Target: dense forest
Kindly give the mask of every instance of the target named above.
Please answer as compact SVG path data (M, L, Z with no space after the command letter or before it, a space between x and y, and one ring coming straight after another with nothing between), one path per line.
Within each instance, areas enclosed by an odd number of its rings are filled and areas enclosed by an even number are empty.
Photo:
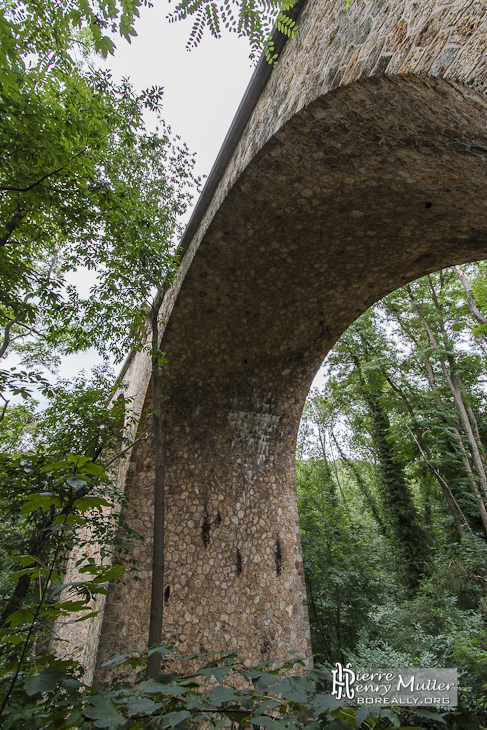
M487 716L486 689L487 675L487 460L486 381L487 371L486 266L482 264L464 268L456 267L426 277L400 289L367 311L341 338L324 363L326 386L310 393L303 415L298 448L297 484L304 562L314 651L325 664L350 661L356 667L435 667L456 666L461 674L461 706L466 716L458 727L484 727Z

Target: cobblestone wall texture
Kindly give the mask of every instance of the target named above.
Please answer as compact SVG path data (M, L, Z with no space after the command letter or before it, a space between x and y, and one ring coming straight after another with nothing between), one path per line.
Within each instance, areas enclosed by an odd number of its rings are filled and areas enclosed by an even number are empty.
M343 0L309 0L300 19L300 37L288 42L279 65L273 73L181 267L181 276L164 303L166 365L164 375L168 515L165 638L176 640L184 652L240 649L250 661L281 658L292 649L309 656L309 634L294 485L294 448L301 410L311 381L324 356L346 327L373 302L406 282L444 266L487 257L487 4L470 0L354 0L346 13ZM148 633L151 556L153 462L150 440L134 449L125 484L130 503L124 515L147 539L139 551L140 581L111 587L105 610L98 654L98 677L103 675L100 665L121 643L130 649L144 650ZM150 378L140 353L130 362L125 375L141 406ZM150 426L142 414L140 430Z

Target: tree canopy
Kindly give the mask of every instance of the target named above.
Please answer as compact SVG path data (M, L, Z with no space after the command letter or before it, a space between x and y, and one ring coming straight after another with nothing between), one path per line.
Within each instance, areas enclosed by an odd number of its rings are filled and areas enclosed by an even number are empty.
M297 471L297 486L305 569L314 649L326 664L350 661L353 666L457 666L461 672L461 720L448 719L450 727L483 727L486 709L483 688L486 676L487 602L487 532L485 527L486 409L486 356L484 336L485 290L485 264L450 269L425 277L395 292L362 315L340 339L325 362L326 386L310 395L303 415Z
M128 82L115 84L108 73L95 70L69 56L76 38L69 18L44 19L34 40L30 24L40 5L32 3L32 15L18 16L21 6L14 5L13 21L7 22L11 31L18 31L17 55L7 58L8 73L1 86L0 103L0 293L1 359L15 350L23 366L0 370L0 388L5 403L9 393L26 395L30 384L48 384L33 365L54 366L60 354L96 346L103 354L110 350L120 361L134 341L134 334L143 326L156 286L174 271L178 220L191 198L193 158L185 146L178 143L160 117L162 90L157 87L137 95ZM94 282L89 297L82 298L72 278L76 271L91 271ZM142 118L146 109L158 115L158 130L148 133ZM50 36L58 21L65 24L54 39Z
M92 3L71 1L67 3L56 0L47 4L37 0L14 0L0 8L0 36L2 43L0 54L0 83L8 85L14 81L15 71L25 66L25 49L37 55L46 68L54 57L68 68L75 63L76 55L85 48L87 41L93 45L95 52L105 57L114 53L117 34L128 42L137 35L136 22L142 7L152 7L150 0L96 0ZM288 14L299 0L261 0L249 2L242 0L227 0L222 5L210 0L180 0L168 17L169 22L181 21L189 17L193 22L187 45L188 50L199 44L206 29L215 37L220 37L223 29L249 39L252 59L264 52L269 62L276 62L271 34L274 27L286 36L294 36L298 30L297 24Z

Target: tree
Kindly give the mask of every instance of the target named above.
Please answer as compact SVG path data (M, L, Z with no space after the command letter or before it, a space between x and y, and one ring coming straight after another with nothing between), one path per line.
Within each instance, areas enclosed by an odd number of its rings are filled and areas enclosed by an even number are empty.
M452 270L428 276L395 292L363 315L342 337L325 362L327 381L322 393L313 391L304 409L297 476L304 562L314 651L335 662L340 647L344 660L355 666L457 666L462 672L461 719L448 718L453 728L483 727L485 720L484 682L485 666L487 547L482 517L482 473L475 460L484 461L487 433L485 425L485 353L482 327L468 300L470 289L482 316L483 269L484 264L461 272L470 279L465 289ZM336 610L340 604L340 633L338 642ZM352 616L347 618L347 606L359 606ZM354 576L353 568L362 558L363 564ZM371 597L375 581L381 588Z
M65 91L52 101L49 94L36 99L26 92L23 108L11 108L6 98L2 105L4 127L8 127L3 138L4 158L10 161L1 178L3 219L6 223L1 248L3 284L0 315L3 333L0 355L5 357L13 346L19 351L18 342L30 341L20 354L29 356L34 352L37 362L50 365L54 352L72 352L95 344L104 352L112 350L120 360L145 316L140 309L152 296L155 286L174 270L174 237L177 230L175 221L188 205L192 158L184 147L178 149L169 139L169 130L161 128L161 133L145 133L141 115L146 104L157 111L160 104L160 90L138 99L128 84L114 86L106 75L90 74L65 80ZM83 302L74 285L66 286L65 275L81 268L93 271L96 279L90 298ZM33 153L26 140L34 138L36 124L43 129ZM16 146L9 142L14 128L18 126L26 133L15 136ZM19 374L24 383L35 378L25 371ZM12 373L3 372L3 383L13 380ZM52 175L41 173L52 166ZM47 343L49 356L41 349Z
M108 405L110 395L113 391L113 377L107 368L99 367L88 381L80 375L71 383L63 380L53 387L47 407L40 415L22 406L14 410L17 422L17 442L12 450L11 439L7 440L5 452L0 444L0 515L4 527L0 539L6 573L25 568L11 586L8 582L2 585L3 605L0 611L0 627L5 625L10 616L20 608L31 592L32 575L29 570L50 562L58 515L71 511L68 505L75 499L81 504L81 500L91 494L93 485L90 480L74 489L70 481L59 480L57 470L48 465L61 464L69 471L81 461L87 474L92 466L94 476L104 476L103 470L97 464L111 461L111 454L122 446L119 426L125 410L125 403L119 399ZM33 491L55 497L51 510L43 509L42 498L37 505ZM102 495L113 502L116 497L108 487ZM30 431L27 443L21 439L22 426ZM94 514L93 535L97 532ZM31 495L28 510L24 500L28 500ZM106 534L107 546L110 542L110 535ZM103 534L110 529L104 524ZM25 556L29 556L31 563L25 561ZM98 497L103 493L98 488Z
M380 541L373 526L361 524L357 514L349 512L352 501L348 483L346 492L348 500L344 501L346 478L342 470L339 478L343 488L339 490L328 460L325 454L320 458L311 458L297 463L296 480L306 585L310 610L312 645L318 660L333 663L337 661L344 663L346 654L354 647L361 629L371 624L369 616L381 600L385 584L380 583L376 559Z
M404 471L401 455L395 447L395 439L392 434L391 413L391 400L387 382L381 370L375 352L384 352L385 343L375 329L371 316L365 315L341 338L328 362L340 379L342 389L347 388L349 398L353 395L354 411L359 406L361 420L365 417L370 439L368 447L372 452L377 464L376 492L380 503L379 524L383 526L395 545L397 561L406 583L413 589L417 584L427 560L427 540L422 524L422 518L416 506L412 492ZM373 497L367 501L372 510L376 509ZM389 347L387 354L391 354Z
M164 501L159 370L164 356L160 351L160 303L177 267L178 219L191 199L193 156L171 136L160 117L161 89L155 88L138 97L127 82L115 86L108 75L86 69L74 59L72 24L89 25L97 49L105 50L99 33L118 12L114 5L99 3L104 18L99 22L88 7L64 17L59 6L51 7L53 25L34 38L31 29L41 9L36 3L14 4L3 20L16 45L5 59L1 103L3 131L1 141L5 153L0 175L4 229L0 232L5 296L0 302L0 322L4 328L0 356L5 358L13 349L22 359L20 368L6 367L0 374L5 417L10 393L28 396L30 385L40 383L47 394L50 387L38 366L55 366L57 355L93 347L120 360L131 347L145 347L147 326L152 328L152 342L148 344L153 364L153 423L156 436L156 505ZM83 299L73 284L66 283L66 275L84 268L93 272L94 282L88 298ZM155 586L164 563L157 546L163 546L163 517L155 522L162 529L162 539L155 533ZM155 133L147 133L142 118L145 107L158 115L159 126ZM12 596L15 605L25 598L31 581L27 575ZM32 40L38 55L33 66L27 69L24 60ZM42 528L42 544L49 542L50 523ZM78 453L76 435L70 432L71 451ZM94 462L100 454L81 457ZM23 131L16 138L12 131L17 127ZM11 614L11 600L5 612Z
M456 523L469 528L466 516L485 527L486 522L485 505L485 450L481 439L478 420L475 411L479 414L483 397L478 387L481 359L473 348L474 342L470 339L470 350L465 351L463 344L467 333L465 311L457 305L458 297L452 285L456 281L450 272L444 271L435 280L431 276L390 297L386 306L399 325L403 334L414 348L414 357L410 359L416 373L427 385L428 398L434 405L436 412L436 424L431 434L442 441L443 463L436 464L438 473L448 467L456 469L456 485L465 484L460 491L451 490L450 509L457 512ZM472 512L472 501L476 504L476 510ZM439 428L438 415L443 425ZM405 297L409 305L405 309ZM434 286L438 284L439 294ZM445 481L452 482L450 477Z

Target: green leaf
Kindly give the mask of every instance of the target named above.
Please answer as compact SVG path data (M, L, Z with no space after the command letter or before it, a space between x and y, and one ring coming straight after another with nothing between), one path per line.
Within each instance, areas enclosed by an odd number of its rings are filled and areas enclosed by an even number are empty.
M399 728L400 724L400 720L397 714L391 710L389 709L382 709L380 712L380 716L387 717L391 722L393 728Z
M313 699L312 703L319 715L320 714L326 711L333 711L340 707L344 705L344 700L339 700L331 694L324 694L320 693L315 695Z
M126 721L118 712L116 707L110 697L102 694L99 694L93 697L90 697L89 704L85 707L83 712L86 717L95 721L94 726L98 728L104 728L115 729L124 725Z
M76 491L85 487L87 482L87 480L81 477L77 476L73 477L69 477L66 479L66 483L70 486Z
M20 511L23 515L41 508L44 513L53 507L57 508L61 508L61 502L59 498L51 493L42 493L37 495L32 494L27 497Z
M7 617L6 622L13 628L17 628L25 624L31 623L34 617L35 613L35 609L29 608L21 608L12 613Z
M105 499L101 497L90 495L79 499L74 502L73 507L74 507L82 512L86 512L92 509L103 507L110 507L110 503Z
M148 694L160 694L163 692L161 684L157 683L153 678L149 678L151 679L145 680L137 685L138 689Z
M211 692L208 697L208 701L213 705L217 707L226 704L230 703L234 704L239 702L240 698L238 694L237 695L235 691L223 686L216 686Z
M164 724L168 723L170 727L174 727L181 723L185 720L191 718L191 713L185 710L181 711L167 713L164 717Z
M41 473L47 473L56 470L72 468L72 462L67 460L59 462L51 463L40 469Z
M106 479L109 477L108 476L103 468L96 464L92 463L84 463L82 466L78 465L78 469L81 473L85 473Z
M331 722L325 726L326 730L350 730L351 726L350 723L345 720L340 718L341 719L336 719Z
M369 712L368 708L364 706L355 711L354 715L357 726L359 729L361 725L367 717L369 713Z
M131 698L126 707L127 713L129 717L140 714L145 715L149 715L157 709L160 708L160 705L148 698L136 698Z
M270 717L269 716L255 715L250 720L251 723L256 724L262 727L267 728L270 730L289 730L288 726L279 719Z
M80 515L74 514L70 514L66 516L66 514L60 514L54 519L52 524L60 529L69 529L86 524L86 519Z
M38 674L27 678L24 682L24 688L28 696L53 691L63 679L65 679L66 675L65 671L56 666L52 666L42 671Z
M423 717L428 719L433 720L441 724L446 724L446 722L443 715L421 708L416 708L414 714L420 717Z

